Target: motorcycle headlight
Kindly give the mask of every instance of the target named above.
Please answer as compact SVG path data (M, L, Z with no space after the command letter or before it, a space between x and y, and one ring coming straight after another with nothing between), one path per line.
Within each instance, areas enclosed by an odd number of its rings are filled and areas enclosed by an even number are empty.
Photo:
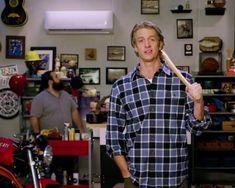
M49 145L48 144L45 148L43 155L43 160L44 164L48 165L48 167L51 163L53 158L53 154L52 147Z

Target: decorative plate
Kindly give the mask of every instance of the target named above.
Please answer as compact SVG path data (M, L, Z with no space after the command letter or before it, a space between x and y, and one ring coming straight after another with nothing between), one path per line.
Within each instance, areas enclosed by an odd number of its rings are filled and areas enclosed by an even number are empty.
M9 119L13 118L18 115L19 111L19 98L17 94L12 91L12 90L8 88L3 88L5 89L0 89L0 117L7 119Z

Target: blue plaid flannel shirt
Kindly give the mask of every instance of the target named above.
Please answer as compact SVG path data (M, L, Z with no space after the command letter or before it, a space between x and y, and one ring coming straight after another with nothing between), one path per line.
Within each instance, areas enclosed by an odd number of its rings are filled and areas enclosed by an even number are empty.
M197 135L201 134L202 130L206 128L212 122L206 107L205 108L205 117L203 121L199 121L194 118L193 111L193 101L185 94L185 87L179 79L171 73L170 69L163 62L163 67L156 73L151 82L140 75L138 70L138 66L128 74L116 81L112 87L110 102L110 106L107 125L106 142L107 153L111 156L122 155L126 157L133 182L142 188L153 187L177 187L187 178L188 172L188 158L186 130ZM182 72L188 81L192 83L192 76L186 72Z

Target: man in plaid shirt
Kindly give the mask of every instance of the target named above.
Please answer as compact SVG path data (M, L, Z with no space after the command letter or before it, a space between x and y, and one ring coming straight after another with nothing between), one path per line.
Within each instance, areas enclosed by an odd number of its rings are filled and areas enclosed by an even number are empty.
M110 108L108 117L106 139L107 152L114 160L119 168L124 179L125 188L134 188L138 187L142 188L159 187L163 188L174 187L187 187L188 165L188 158L186 130L197 135L211 123L211 119L204 104L201 85L197 83L193 83L192 76L188 73L182 71L183 76L192 84L186 88L181 81L175 76L164 62L161 51L164 45L164 38L159 28L154 24L150 22L143 22L134 26L131 35L131 43L139 60L139 62L133 70L115 82L112 87L110 102ZM199 100L192 97L195 93L200 96Z

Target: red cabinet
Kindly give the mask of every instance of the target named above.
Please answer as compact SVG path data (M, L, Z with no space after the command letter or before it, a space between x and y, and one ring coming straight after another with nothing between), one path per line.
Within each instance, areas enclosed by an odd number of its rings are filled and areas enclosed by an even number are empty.
M49 145L51 145L53 149L53 152L55 156L87 156L88 158L88 165L89 181L89 185L65 185L61 187L64 188L91 188L91 174L92 176L91 169L91 139L88 140L76 141L54 140L49 140Z

